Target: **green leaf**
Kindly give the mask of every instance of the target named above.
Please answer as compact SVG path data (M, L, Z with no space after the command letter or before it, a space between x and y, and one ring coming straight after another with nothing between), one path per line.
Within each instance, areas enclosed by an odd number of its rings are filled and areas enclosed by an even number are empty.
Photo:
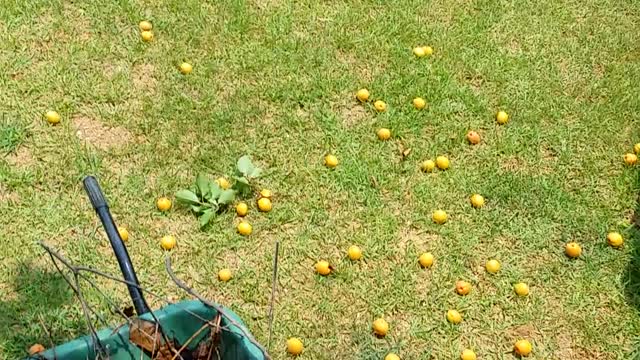
M235 200L235 191L231 189L227 189L229 190L224 190L220 195L218 199L218 203L221 204L229 204Z
M187 190L180 190L175 195L178 202L185 204L192 205L196 205L201 204L201 203L197 195L191 191Z
M249 177L253 178L257 178L261 175L262 171L262 169L256 167L253 171L249 176Z
M248 180L246 178L242 177L235 177L236 181L234 184L233 188L240 194L244 196L250 194L251 190L251 187Z
M246 177L254 171L255 167L252 162L249 156L245 155L238 159L237 166L238 171Z
M210 188L209 186L210 182L205 175L199 174L198 173L196 180L196 186L199 194L204 198L208 199L210 194Z
M217 200L220 195L222 191L222 190L216 182L210 182L209 184L209 188L210 196L211 194L210 200Z
M238 182L245 185L250 185L248 179L247 179L244 177L234 177L236 176L232 177Z
M198 213L202 212L205 207L204 206L196 205L191 205L191 208L193 212Z
M212 209L206 209L199 218L200 227L202 228L206 226L213 218L215 215L215 211Z

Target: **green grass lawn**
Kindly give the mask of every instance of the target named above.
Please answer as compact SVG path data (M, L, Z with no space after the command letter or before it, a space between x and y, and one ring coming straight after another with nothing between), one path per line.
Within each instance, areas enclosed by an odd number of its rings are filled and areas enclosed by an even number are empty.
M282 248L271 352L275 359L286 359L285 339L299 336L305 343L304 359L381 359L391 350L405 359L457 359L464 348L473 348L480 359L513 359L512 345L520 337L534 344L532 359L630 359L640 355L640 233L633 227L640 183L637 169L623 166L622 155L639 142L640 86L640 3L628 0L324 1L242 0L222 1L4 1L0 7L1 125L0 138L0 359L20 358L32 343L51 344L42 322L57 344L87 333L79 305L35 241L42 239L76 262L116 274L119 268L80 185L83 175L95 174L101 181L118 224L128 226L131 236L127 245L141 280L154 291L179 299L186 298L166 276L159 239L169 233L179 240L172 256L177 273L202 294L237 311L260 342L267 344L273 246L280 239ZM230 175L237 159L247 153L266 171L258 184L274 192L274 211L261 215L250 200L251 237L238 236L234 211L225 212L202 232L195 217L181 207L162 215L153 207L156 198L190 186L197 174ZM388 103L388 111L380 114L356 101L353 94L363 86ZM427 174L418 170L421 161L446 154L452 168ZM124 288L105 280L100 286L123 306L129 305ZM392 326L385 340L373 337L371 322L383 315ZM151 43L141 42L137 23L145 18L153 22L155 38ZM620 251L606 246L606 232L619 230L627 240ZM328 278L314 274L314 262L326 258L337 270ZM578 241L585 251L574 261L563 256L565 242ZM347 247L361 245L365 260L354 263L345 258ZM453 292L457 279L472 282L472 293L462 298ZM437 259L431 269L420 269L416 258L427 250ZM527 281L532 293L524 299L514 296L512 283ZM431 44L436 51L430 58L415 58L412 47ZM489 276L482 266L490 257L501 260L502 271ZM48 110L57 110L63 118L59 126L49 126L41 116ZM465 320L457 327L445 321L446 310L459 309ZM485 195L487 206L475 211L467 200L473 192ZM433 209L447 210L450 220L442 226L430 221ZM341 163L334 171L323 167L323 156L331 151ZM483 143L471 147L464 138L468 129L481 133ZM235 278L222 284L215 276L222 267L232 268ZM383 143L374 136L380 126L392 129L392 139ZM512 115L507 126L496 125L494 116L499 109ZM415 96L425 97L430 107L418 112L410 104ZM185 77L176 68L183 60L193 64L193 72ZM403 161L402 150L411 148L411 154Z

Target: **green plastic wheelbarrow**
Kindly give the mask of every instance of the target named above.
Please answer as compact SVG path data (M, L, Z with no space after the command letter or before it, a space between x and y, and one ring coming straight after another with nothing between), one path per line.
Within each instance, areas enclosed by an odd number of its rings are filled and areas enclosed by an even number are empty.
M90 334L33 355L27 359L68 360L105 359L118 360L136 360L145 359L168 360L189 360L222 359L255 360L269 359L267 352L252 336L238 316L233 311L205 300L175 277L170 268L170 258L166 257L167 270L176 284L198 299L170 304L156 311L150 311L144 296L145 292L151 293L140 286L128 253L109 211L107 203L95 178L90 176L83 180L85 189L110 241L124 279L114 279L126 284L136 315L132 314L128 316L119 311L127 319L123 325L94 330L91 315L98 315L88 308L77 280L85 276L85 272L101 273L90 268L74 266L46 244L42 244L58 268L57 261L61 262L73 272L74 277L64 276L82 303Z

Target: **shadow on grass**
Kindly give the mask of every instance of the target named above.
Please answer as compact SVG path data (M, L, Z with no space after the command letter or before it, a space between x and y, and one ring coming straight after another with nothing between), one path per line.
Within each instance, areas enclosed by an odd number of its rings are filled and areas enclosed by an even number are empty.
M30 263L21 263L15 269L13 278L8 281L14 293L4 299L0 299L0 358L21 358L26 356L28 347L36 343L41 343L47 348L51 346L51 342L60 343L69 340L73 335L67 329L77 329L81 324L75 323L75 317L70 315L67 305L74 301L73 294L69 286L57 271L36 266ZM42 322L51 334L51 339L43 328Z

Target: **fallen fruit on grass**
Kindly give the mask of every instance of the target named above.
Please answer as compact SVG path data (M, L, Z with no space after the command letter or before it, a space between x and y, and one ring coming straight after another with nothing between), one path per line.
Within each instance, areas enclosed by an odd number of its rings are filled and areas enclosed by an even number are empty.
M638 156L632 153L628 153L624 155L624 161L626 165L635 165L638 161Z
M260 198L258 201L258 207L261 212L267 212L271 211L272 207L272 204L270 199L268 198Z
M385 356L384 360L400 360L400 358L397 354L391 353L390 353Z
M379 112L383 112L386 110L387 106L385 102L381 100L378 100L374 102L374 108Z
M325 165L330 168L335 168L338 164L338 160L336 156L332 155L328 154L330 155L326 155L324 159Z
M448 158L444 156L438 156L436 159L436 164L439 169L444 170L448 169L450 164Z
M247 236L251 234L252 232L252 227L248 222L242 221L237 225L237 230L240 235Z
M528 295L529 293L529 288L527 284L521 282L519 283L514 284L514 290L517 295L523 297Z
M176 246L177 242L177 241L174 236L170 235L168 235L161 238L161 247L165 250L171 250Z
M191 73L193 68L191 64L184 62L185 63L181 63L179 67L181 73L186 75Z
M640 143L636 143L633 148L635 153L638 154L640 153Z
M418 57L423 57L426 55L425 48L423 47L417 47L413 48L413 54Z
M532 347L531 343L527 340L519 340L515 343L514 347L514 351L517 355L521 356L526 357L532 352Z
M142 31L141 33L141 37L143 41L148 42L152 41L154 36L152 32L150 31Z
M488 272L494 274L498 272L500 270L501 266L500 262L497 260L493 259L486 261L485 267L487 271Z
M262 198L266 198L271 199L272 195L272 192L270 190L266 189L262 189L260 192L260 197Z
M426 106L426 101L422 98L418 97L413 99L413 105L416 109L421 110L425 108Z
M507 123L509 119L509 118L508 114L504 111L499 111L496 116L496 120L498 123L499 124L503 125Z
M426 160L421 163L421 170L424 172L430 172L434 170L436 166L435 162L432 160Z
M55 111L47 111L44 116L47 122L51 124L57 124L60 122L61 118L59 114Z
M246 203L242 202L241 202L236 205L236 212L238 216L243 217L247 215L248 211L248 206Z
M389 129L385 128L381 128L377 131L377 135L380 140L388 140L391 136L391 132Z
M29 353L29 355L34 355L44 351L45 350L44 346L38 343L36 343L30 347L28 351Z
M470 144L475 144L473 145L480 143L481 137L480 139L480 135L477 132L473 131L469 131L466 136L467 139Z
M470 282L462 281L461 280L456 282L455 286L456 288L456 292L460 295L464 296L469 294L471 290L471 286Z
M478 194L475 194L470 197L470 201L473 207L476 208L480 208L484 206L485 202L484 197Z
M368 90L365 88L364 88L357 91L356 96L357 99L362 102L366 102L369 98L370 94Z
M315 265L316 272L321 275L325 276L330 274L331 270L331 268L329 262L322 260L318 261Z
M574 242L569 242L571 243L567 243L565 249L565 253L568 257L573 258L577 258L581 255L582 249L580 245L578 243Z
M373 323L372 327L375 334L382 337L385 336L388 332L389 328L389 324L382 318L377 318Z
M126 227L122 227L118 226L117 229L121 239L126 242L129 238L129 233Z
M152 30L152 26L151 22L144 20L146 21L142 21L139 23L139 27L141 31L148 31Z
M617 232L611 232L607 234L607 241L610 246L615 247L621 247L624 241L623 238L621 234Z
M434 51L432 47L430 46L424 46L423 49L425 56L430 56L432 55Z
M172 203L170 199L166 197L160 197L162 198L158 198L156 202L157 209L162 212L165 212L172 208Z
M225 282L229 281L232 277L232 273L230 269L228 269L224 268L226 269L221 269L218 274L218 276L219 280Z
M355 245L353 245L348 248L348 257L352 260L357 261L355 260L360 260L362 257L362 253L361 248Z
M457 324L461 323L462 319L462 317L460 313L458 311L454 310L448 310L446 315L447 321L453 324Z
M432 215L432 219L435 223L439 224L443 224L447 221L448 217L447 213L445 211L441 210L435 210Z
M303 342L298 338L293 337L288 339L286 343L287 345L287 352L292 355L300 355L303 351L304 347Z
M418 260L420 265L424 268L426 268L431 267L434 261L434 256L430 253L429 252L421 254Z
M215 181L221 189L226 190L230 188L231 186L230 182L225 178L223 177L219 177L219 178L215 180Z
M469 349L465 349L461 354L461 360L476 360L477 358L475 352Z

